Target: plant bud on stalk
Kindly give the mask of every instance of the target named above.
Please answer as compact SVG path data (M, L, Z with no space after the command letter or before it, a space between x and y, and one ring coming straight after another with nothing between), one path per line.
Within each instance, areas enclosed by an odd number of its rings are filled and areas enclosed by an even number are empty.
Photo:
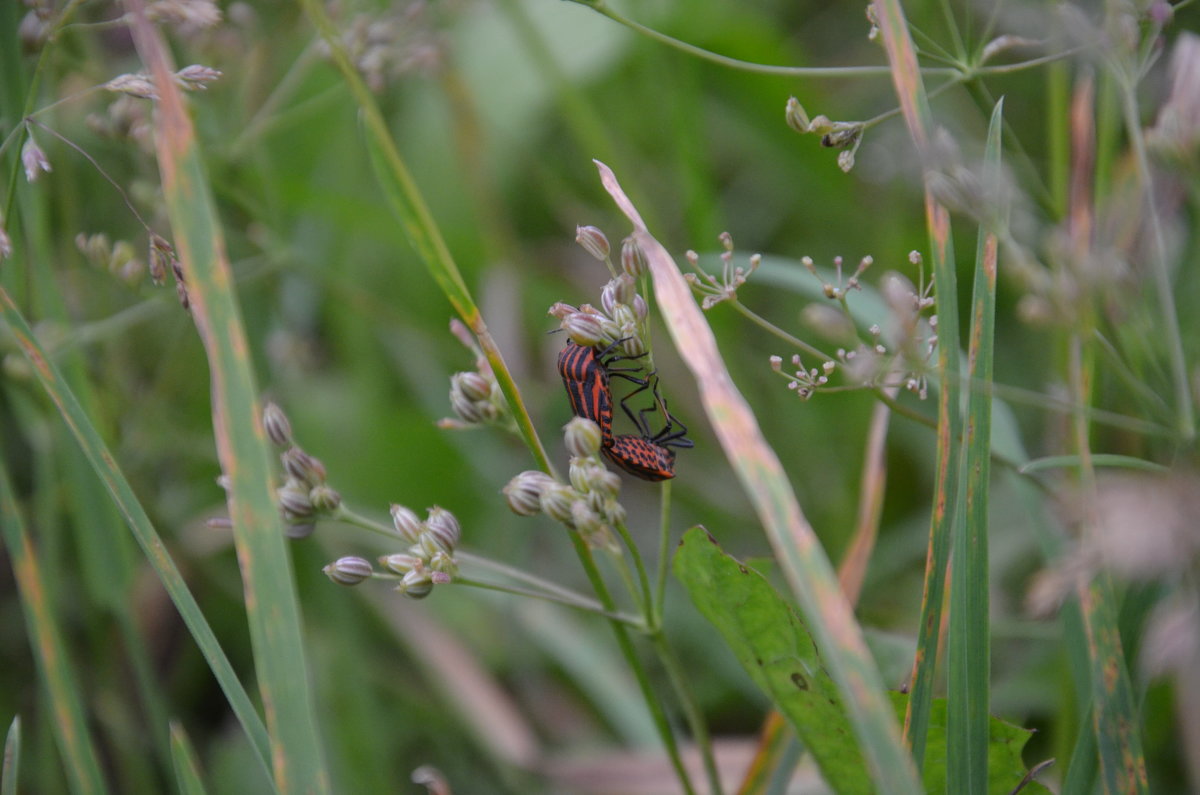
M599 516L590 508L585 500L577 499L571 504L572 523L578 531L586 536L591 535L603 529L604 525Z
M290 447L293 443L290 423L286 415L280 407L273 402L268 402L264 407L262 420L266 434L272 443L279 447L284 448Z
M513 478L502 490L510 508L514 513L524 516L530 516L541 512L541 494L548 484L554 483L553 479L541 471L525 471Z
M394 527L401 538L411 544L417 543L421 534L426 529L415 513L406 507L398 504L393 504L390 509Z
M369 561L363 558L355 556L346 556L339 559L323 567L322 571L335 583L346 586L356 585L371 577L373 573L373 569Z
M387 569L397 574L404 575L414 570L423 570L425 565L424 559L419 556L402 553L395 553L378 558L379 562Z
M565 427L565 438L566 446L571 455L578 458L587 458L599 454L602 438L600 427L592 420L582 417L574 417Z
M554 483L542 491L540 499L542 511L557 521L569 524L572 520L571 506L577 496L574 490L562 484Z
M304 484L294 479L289 479L284 486L277 490L277 498L286 520L291 521L302 521L312 517L315 511L309 495L309 488Z
M284 468L290 476L306 484L311 487L324 482L327 474L323 463L300 448L293 446L280 455L281 461Z
M338 492L326 484L322 483L312 488L309 493L309 497L315 510L323 512L331 512L337 509L341 503L341 497Z
M620 257L622 270L632 278L641 277L647 270L647 262L645 254L631 235L623 240Z
M485 401L490 399L492 391L492 384L486 377L476 372L462 372L454 374L451 378L452 389L457 389L468 399L475 402Z
M428 517L425 523L426 530L421 537L422 541L426 538L431 538L438 548L444 551L448 554L452 554L461 536L461 528L457 520L452 513L435 505L429 509Z
M422 599L430 594L433 588L432 578L429 572L413 569L403 576L397 590L409 597L415 599Z
M563 321L561 325L571 340L582 347L593 347L610 340L611 336L606 333L601 316L580 311L567 316Z
M604 233L596 227L590 226L577 226L576 231L576 242L597 260L604 261L608 258L610 251L610 245Z
M481 423L485 418L482 408L483 404L472 401L459 391L452 385L449 397L452 409L461 420L470 425Z

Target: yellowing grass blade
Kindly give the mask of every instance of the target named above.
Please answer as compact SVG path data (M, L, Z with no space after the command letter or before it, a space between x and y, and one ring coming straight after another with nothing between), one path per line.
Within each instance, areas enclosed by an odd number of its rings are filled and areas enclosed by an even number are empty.
M650 233L608 167L597 162L603 185L636 229L632 235L647 257L654 283L656 300L676 347L695 378L703 406L727 456L757 512L777 558L816 638L825 660L848 705L850 718L880 793L912 793L921 792L910 756L906 752L878 673L868 653L851 607L842 593L832 567L802 511L779 460L761 432L753 412L733 382L718 351L715 338L670 254Z

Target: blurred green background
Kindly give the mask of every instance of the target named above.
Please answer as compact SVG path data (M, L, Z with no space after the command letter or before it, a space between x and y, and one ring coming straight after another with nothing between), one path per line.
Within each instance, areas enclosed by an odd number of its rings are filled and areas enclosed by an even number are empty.
M575 225L597 224L616 246L629 230L600 187L592 157L610 164L658 237L676 254L719 252L718 233L732 233L740 265L755 251L774 258L739 291L739 300L779 326L820 343L801 323L805 254L822 266L873 256L868 286L890 269L918 278L907 254L927 247L920 175L909 138L898 117L869 128L849 175L815 136L797 136L783 121L788 96L835 120L868 120L896 106L889 75L823 78L767 75L718 66L638 35L583 6L551 0L423 3L338 2L334 17L376 73L377 98L558 465L567 463L559 429L571 417L553 362L562 340L546 310L553 302L597 303L608 272L574 243ZM447 330L452 311L409 245L372 176L356 109L297 6L279 2L234 2L214 28L172 31L177 64L205 63L225 76L189 99L221 212L260 387L289 413L299 443L326 463L330 482L355 509L386 519L388 503L449 508L463 524L464 547L585 591L588 587L561 526L512 515L498 490L534 462L518 440L497 430L441 431L451 373L473 369L473 356ZM160 234L168 234L152 149L126 133L149 120L151 105L87 89L141 67L110 3L85 3L53 42L20 44L24 7L2 4L4 134L26 113L65 100L36 118L64 138L34 130L54 170L25 185L15 148L5 150L10 232L25 256L3 263L0 278L52 349L167 543L246 683L254 681L240 578L229 532L205 523L222 512L204 350L172 291L89 263L75 237L102 233L144 252L146 237L101 167ZM325 524L292 546L320 715L337 792L417 792L408 775L421 763L441 768L458 792L573 791L567 778L519 771L523 736L536 747L530 767L655 745L648 719L602 621L500 595L449 587L415 603L371 582L351 591L331 584L319 569L336 556L390 551L356 529ZM117 791L160 791L168 785L164 714L182 721L216 792L261 791L266 785L205 664L23 359L2 335L5 357L0 402L0 444L65 625L105 767ZM784 463L803 506L835 564L854 530L871 394L834 391L803 403L769 367L768 356L794 352L723 304L707 313L732 373ZM997 469L992 530L993 714L1040 731L1026 751L1031 763L1057 754L1078 728L1058 621L1029 619L1021 603L1042 561L1030 512ZM859 3L627 2L638 22L711 51L756 63L830 67L886 63ZM889 478L882 527L858 610L887 683L896 688L908 677L921 594L934 452L932 431L897 416L888 443ZM956 87L935 98L934 111L970 163L979 151L992 101L1003 93L1019 235L1036 252L1062 220L1063 176L1052 157L1066 120L1049 111L1083 65L1069 61L985 80L974 94ZM692 383L659 325L655 355L672 410L689 425L697 447L679 455L673 527L703 524L732 555L766 557L766 541L704 418ZM1001 267L995 378L1033 396L1011 405L1029 456L1058 452L1066 421L1045 396L1060 390L1063 349L1056 329L1024 323L1016 311L1024 290ZM32 793L64 790L10 568L0 566L0 720L21 714L26 734L22 777ZM689 665L714 734L751 736L762 722L766 702L682 594L671 592L667 630ZM1184 791L1170 688L1143 686L1147 750L1155 792ZM627 479L622 492L632 531L652 550L658 513L657 488ZM1004 5L998 29L1055 37L1063 23L1045 3ZM1170 446L1143 433L1097 427L1097 448L1154 458ZM1175 205L1180 246L1195 249L1196 172L1184 170ZM1102 371L1096 403L1120 414L1144 414L1136 394ZM1188 353L1195 354L1195 268L1176 283ZM948 41L940 6L919 2L907 11L931 41ZM1127 620L1136 627L1157 594L1153 585L1130 590ZM1152 394L1170 394L1154 353L1138 376ZM1166 91L1160 69L1146 83L1147 124ZM974 246L972 225L963 223L958 248L967 275ZM1193 5L1180 10L1165 38L1197 25ZM978 9L946 3L979 36ZM901 401L931 415L934 407L904 394ZM490 692L504 696L511 711L492 709Z

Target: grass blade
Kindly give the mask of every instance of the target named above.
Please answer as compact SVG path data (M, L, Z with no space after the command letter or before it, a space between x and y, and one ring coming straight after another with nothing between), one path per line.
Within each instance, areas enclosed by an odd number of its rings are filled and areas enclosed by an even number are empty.
M128 524L135 538L172 600L200 649L265 768L269 771L269 741L263 724L212 630L128 482L117 466L114 458L47 353L33 335L32 330L6 290L0 287L0 315L31 365L35 375L50 398Z
M16 715L13 719L6 737L2 763L0 763L0 795L17 795L17 786L21 748L21 727L20 716Z
M880 792L920 792L911 759L905 751L878 673L868 652L851 607L843 595L831 565L803 514L778 457L764 438L752 411L734 384L721 358L712 332L670 254L649 232L609 168L598 163L603 185L635 227L633 235L650 263L656 298L673 341L696 380L702 402L726 454L755 507L773 549L844 698L861 747Z
M176 784L181 795L205 795L206 791L201 778L199 766L194 749L182 725L176 721L170 721L170 741Z
M935 201L927 185L925 193L926 216L938 309L938 422L935 488L919 634L905 723L905 736L919 767L922 763L933 692L934 673L952 528L958 514L961 474L961 385L959 373L957 289L948 210ZM905 16L898 0L875 0L874 5L901 109L920 158L927 157L932 130L932 116Z
M0 529L11 560L34 656L49 697L53 721L53 730L63 762L63 772L74 793L103 793L108 791L90 735L78 686L81 678L73 668L49 596L54 591L48 587L31 539L26 529L6 469L0 466ZM6 748L5 778L9 776L8 743L16 743L13 733L19 738L19 725L14 724ZM15 792L16 758L11 762Z
M955 527L952 572L952 603L948 644L947 780L950 792L987 793L988 783L990 679L990 656L988 518L992 428L992 379L994 352L995 298L998 245L997 231L986 224L980 227L977 247L968 374L975 387L970 391L965 449L966 467L966 521ZM1002 102L996 105L991 120L985 152L984 186L998 185Z
M329 791L329 780L318 738L316 717L310 689L292 568L272 490L272 475L245 335L232 286L233 282L220 228L192 126L158 32L148 23L141 2L132 3L134 44L153 77L159 97L155 140L166 205L191 296L192 312L211 368L214 432L223 473L229 478L228 504L246 595L245 599L259 685L272 744L271 755L275 785L282 791Z

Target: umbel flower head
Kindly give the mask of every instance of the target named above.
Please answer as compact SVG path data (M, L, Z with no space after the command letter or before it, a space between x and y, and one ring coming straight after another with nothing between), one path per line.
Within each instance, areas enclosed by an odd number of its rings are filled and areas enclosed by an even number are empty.
M475 370L455 373L451 376L449 398L455 417L440 420L438 426L445 429L465 429L487 425L497 425L515 433L517 429L507 403L486 357L475 341L470 331L459 320L451 320L450 328L461 343L475 354Z
M563 484L543 472L528 471L518 474L502 490L510 509L519 515L528 516L543 513L580 534L591 547L615 547L611 526L625 521L625 511L618 501L620 478L606 468L600 456L600 429L593 421L576 416L564 429L567 447L573 454L570 464L570 484Z

